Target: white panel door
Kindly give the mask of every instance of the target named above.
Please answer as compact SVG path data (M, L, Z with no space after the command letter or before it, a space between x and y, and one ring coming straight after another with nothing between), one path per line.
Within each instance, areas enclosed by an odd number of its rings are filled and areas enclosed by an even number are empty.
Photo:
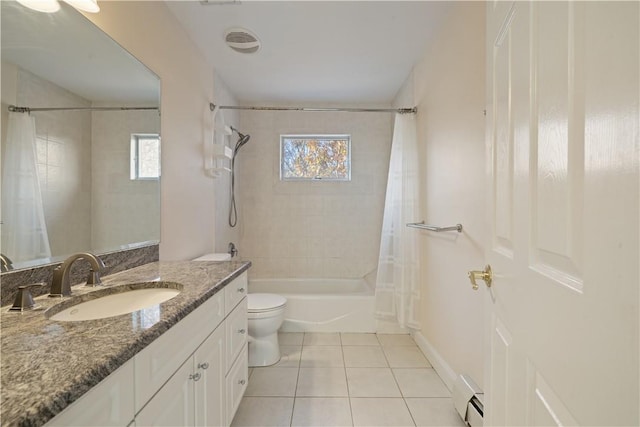
M486 290L486 425L639 425L639 266L639 70L640 2L487 2L487 76L488 214L490 229L485 255L494 272L493 286Z
M194 389L193 358L190 357L161 388L147 404L136 416L135 421L137 426L155 427L157 426L172 427L181 426L186 427L195 425L194 415L195 411Z
M194 354L194 361L196 372L201 374L201 378L196 383L195 396L196 400L195 411L195 426L224 426L230 424L230 420L226 421L226 388L225 377L226 371L225 354L226 350L225 341L225 325L220 325L204 342Z

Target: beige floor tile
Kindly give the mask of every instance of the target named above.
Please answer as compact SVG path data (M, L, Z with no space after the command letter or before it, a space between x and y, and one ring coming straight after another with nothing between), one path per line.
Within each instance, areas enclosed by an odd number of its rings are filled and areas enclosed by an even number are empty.
M346 368L347 380L350 397L402 397L394 378L391 369L387 368Z
M344 368L300 368L298 383L296 394L297 397L348 397L347 383Z
M285 368L299 367L300 360L302 348L302 346L290 346L280 345L280 349L281 357L280 361L271 367Z
M396 427L411 426L415 425L403 398L350 398L351 404L354 426L372 427L377 426L391 426Z
M295 398L292 426L297 427L317 426L320 427L333 426L337 427L342 426L352 426L352 420L349 398Z
M303 346L300 365L302 367L344 367L344 363L341 346Z
M343 352L346 367L389 367L385 356L380 346L343 346Z
M433 368L419 368L415 369L409 368L401 368L399 369L393 369L393 373L402 393L403 397L451 397L451 393Z
M465 424L456 411L451 398L407 398L406 401L410 411L415 421L417 426L464 427Z
M377 337L382 346L416 346L415 342L411 336L407 334L377 334Z
M298 369L294 368L276 368L271 367L267 368L255 368L252 374L245 393L246 396L277 397L295 396L295 392L298 375Z
M375 333L340 333L341 337L342 345L347 346L379 346L380 344Z
M384 352L390 367L395 368L426 368L431 366L427 359L418 347L402 346L397 347L383 347Z
M304 333L278 333L278 341L279 345L292 346L301 346L303 342Z
M294 398L268 397L253 397L245 396L240 403L238 410L231 424L234 427L254 427L289 426L293 410Z
M337 346L341 345L340 334L338 333L305 333L304 338L303 345L307 346L310 345L318 345Z

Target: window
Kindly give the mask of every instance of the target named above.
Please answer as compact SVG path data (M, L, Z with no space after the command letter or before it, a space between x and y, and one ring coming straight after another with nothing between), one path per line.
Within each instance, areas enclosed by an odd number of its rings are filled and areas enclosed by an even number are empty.
M281 180L318 180L349 181L351 176L350 169L350 135L281 135Z
M157 180L160 176L160 138L158 134L131 134L131 155L130 180Z

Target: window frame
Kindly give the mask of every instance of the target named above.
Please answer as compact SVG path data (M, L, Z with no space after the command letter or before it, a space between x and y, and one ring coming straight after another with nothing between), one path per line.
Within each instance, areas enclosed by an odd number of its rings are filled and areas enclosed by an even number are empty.
M130 141L130 180L135 181L156 181L160 179L161 173L160 155L161 147L160 135L153 133L132 133ZM139 141L145 139L153 139L158 141L158 175L153 177L141 177L139 174L140 165L139 158L140 158L139 151Z
M351 169L352 165L351 158L351 134L302 134L296 133L298 134L280 134L280 155L279 157L280 181L285 182L351 182ZM302 177L285 177L284 170L283 153L284 155L284 145L285 139L316 140L347 140L347 154L346 158L347 166L347 176L343 178L321 177L308 178Z

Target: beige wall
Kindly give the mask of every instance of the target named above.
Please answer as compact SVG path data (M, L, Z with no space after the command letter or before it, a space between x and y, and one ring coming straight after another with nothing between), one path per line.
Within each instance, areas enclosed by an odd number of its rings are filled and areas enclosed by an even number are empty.
M485 195L484 91L485 77L484 50L484 4L470 2L457 4L426 51L423 60L415 66L414 71L396 99L396 103L408 105L413 100L418 108L417 120L421 171L421 201L422 219L432 224L446 226L462 223L464 228L463 234L416 231L420 233L422 293L421 319L422 327L418 337L432 353L430 357L443 379L450 384L454 374L467 373L481 386L483 381L483 291L472 292L466 273L470 269L480 269L484 266L485 216Z
M378 254L392 130L392 115L387 113L267 112L241 112L240 121L242 131L251 134L251 141L241 149L237 159L237 177L239 222L243 255L253 261L252 273L254 277L297 278L360 278L376 269ZM351 134L352 181L348 182L281 182L279 176L280 134Z
M106 1L100 3L101 11L97 14L86 14L89 18L161 78L161 125L162 147L161 208L161 233L160 258L164 260L189 259L214 250L215 201L214 180L205 176L203 169L203 143L211 118L209 103L213 100L214 80L213 67L207 63L163 2L127 1Z

